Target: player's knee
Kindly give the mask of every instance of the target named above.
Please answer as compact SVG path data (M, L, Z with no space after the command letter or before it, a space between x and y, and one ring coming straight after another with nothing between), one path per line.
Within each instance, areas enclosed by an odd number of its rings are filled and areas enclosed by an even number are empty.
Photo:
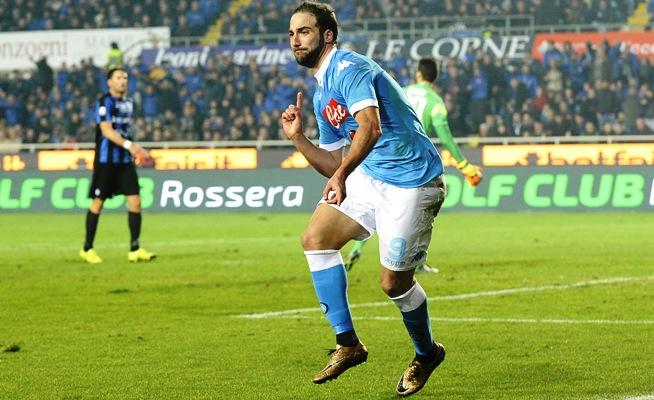
M404 279L401 279L398 277L390 275L386 275L381 277L381 281L380 282L382 290L390 297L396 297L400 296L405 293L410 289L413 284L413 280L408 282Z
M141 210L141 201L139 197L136 197L128 199L128 208L130 212L140 212Z
M307 228L303 233L301 237L301 242L302 246L305 251L312 250L321 250L330 249L329 244L326 239L325 235L319 231L309 228Z
M90 208L90 211L96 214L98 214L102 211L104 202L102 199L96 198L92 201Z
M302 233L301 238L301 244L304 250L311 250L315 249L314 244L314 236L312 232L308 229L307 229Z
M381 282L381 287L384 292L390 297L396 297L400 295L401 293L397 294L397 283L395 280L388 278L382 278L380 284Z

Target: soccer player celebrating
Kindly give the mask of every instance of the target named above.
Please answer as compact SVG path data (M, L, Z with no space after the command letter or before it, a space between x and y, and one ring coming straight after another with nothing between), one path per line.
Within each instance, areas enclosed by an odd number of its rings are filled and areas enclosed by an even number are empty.
M366 361L368 352L355 331L348 303L346 274L340 250L349 240L367 238L376 231L379 235L381 288L398 307L415 350L415 357L399 379L396 389L398 396L407 396L419 391L445 356L444 347L433 341L425 292L414 278L414 268L424 263L431 238L432 224L444 200L443 166L438 152L425 133L403 90L386 72L370 59L354 52L336 49L338 26L333 7L313 2L305 2L296 8L290 20L289 35L291 48L298 63L308 68L318 81L313 102L320 133L320 145L316 146L304 136L302 120L302 93L298 93L296 104L290 106L282 113L281 122L285 134L318 172L329 178L320 201L302 236L302 243L318 300L336 335L337 346L326 367L312 378L314 383L322 383L336 378L350 368ZM347 155L343 155L343 147L346 140L352 143Z
M424 128L430 137L433 137L435 132L443 146L447 149L457 162L457 168L464 176L471 186L477 186L483 178L483 169L468 162L459 147L453 139L447 120L447 110L442 99L435 91L432 85L438 77L438 69L436 61L431 58L424 58L419 61L414 84L409 85L404 88L408 96L409 101L416 112ZM366 241L355 241L354 245L347 258L345 265L346 270L350 270L360 258L361 252ZM437 273L438 269L430 266L425 263L416 268L416 273Z
M86 216L86 235L84 247L79 253L82 260L94 264L103 262L94 249L93 244L101 211L105 200L119 194L125 194L128 208L128 223L131 236L131 246L127 256L130 262L151 261L156 255L140 247L139 240L141 225L141 204L138 179L134 163L134 157L138 161L146 161L151 159L148 152L132 141L129 133L130 121L133 110L133 100L125 97L127 89L128 75L126 69L118 67L108 71L107 78L109 92L100 97L96 106L96 146L92 182L89 193L92 202Z

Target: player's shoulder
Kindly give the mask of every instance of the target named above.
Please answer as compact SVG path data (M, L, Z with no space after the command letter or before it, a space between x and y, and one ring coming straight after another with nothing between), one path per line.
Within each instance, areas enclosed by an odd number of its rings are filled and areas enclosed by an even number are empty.
M344 72L348 72L361 69L372 68L376 64L369 58L356 52L348 50L337 50L334 56L333 64L335 73L339 75Z
M107 93L102 93L98 96L97 100L100 105L105 104L105 103L107 100L111 101L112 99L112 95L111 97L110 93L106 92Z
M407 85L402 88L407 92L415 91L420 89L419 85L417 83L414 83Z
M366 62L369 58L361 54L351 50L343 49L338 49L335 54L334 57L335 60L348 60L354 62Z
M108 93L102 93L98 98L96 107L97 113L100 117L104 117L108 114L110 114L114 104L112 96Z

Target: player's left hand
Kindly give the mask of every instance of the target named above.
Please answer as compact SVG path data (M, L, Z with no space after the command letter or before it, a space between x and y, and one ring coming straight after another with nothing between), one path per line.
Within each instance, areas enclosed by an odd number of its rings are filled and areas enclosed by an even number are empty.
M130 148L130 152L134 157L137 165L146 166L152 164L153 160L149 152L136 143L132 143L132 145Z
M466 159L457 164L457 169L463 174L468 182L472 186L477 186L482 181L483 177L483 168L470 163Z
M340 205L346 196L345 180L345 176L337 170L328 181L323 191L323 198L327 204L333 204Z

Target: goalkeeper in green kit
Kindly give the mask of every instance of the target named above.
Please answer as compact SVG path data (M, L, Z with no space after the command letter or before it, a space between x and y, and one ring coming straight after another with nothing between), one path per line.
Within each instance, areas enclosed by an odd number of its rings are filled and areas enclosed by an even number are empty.
M431 58L424 58L419 61L415 77L416 83L406 86L404 89L412 106L416 112L427 134L432 138L436 132L442 146L448 150L457 162L457 169L463 174L470 185L475 186L479 184L483 177L483 169L468 162L457 145L454 141L447 122L447 111L443 100L435 91L432 85L438 75L438 69L436 61ZM360 257L365 241L356 241L346 260L345 265L346 270L350 270ZM438 269L425 264L416 268L416 273L437 273Z

